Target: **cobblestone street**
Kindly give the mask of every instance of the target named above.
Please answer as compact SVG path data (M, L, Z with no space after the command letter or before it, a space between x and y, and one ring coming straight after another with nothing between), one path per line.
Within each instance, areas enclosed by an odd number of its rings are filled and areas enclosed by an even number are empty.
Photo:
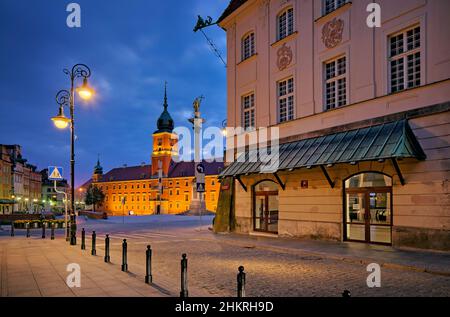
M61 237L57 237L57 241L38 241L47 244L53 243L59 248L66 248L69 253L79 257L82 273L84 269L83 264L86 259L99 266L110 266L103 263L104 247L104 234L109 233L111 237L111 269L115 276L128 275L120 272L122 239L128 239L128 261L130 274L144 285L146 244L151 244L153 251L153 280L157 289L162 289L172 296L179 296L180 265L181 253L187 253L189 262L188 267L190 296L235 296L237 267L243 265L247 274L247 296L340 296L344 289L350 290L353 297L364 296L450 296L450 277L442 275L395 268L382 267L381 276L381 288L368 288L366 284L367 272L365 263L358 263L317 255L313 255L309 252L269 249L255 244L249 238L248 243L237 242L228 236L217 236L210 232L206 226L198 227L198 220L189 220L164 222L155 217L148 223L122 223L113 220L80 222L79 229L85 227L88 238L93 230L97 230L97 257L90 256L90 239L87 239L87 251L80 252L80 238L77 247L71 247L65 244ZM8 238L4 232L0 238L0 246L3 251L10 239L25 239L22 237ZM448 255L444 254L444 259L448 259ZM38 234L34 231L35 239Z

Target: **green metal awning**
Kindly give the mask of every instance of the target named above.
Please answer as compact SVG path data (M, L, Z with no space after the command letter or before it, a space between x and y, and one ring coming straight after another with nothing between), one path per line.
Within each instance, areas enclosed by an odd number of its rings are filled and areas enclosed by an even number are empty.
M303 168L309 168L320 166L326 174L325 167L340 163L355 163L365 161L375 161L393 159L396 171L398 167L396 159L413 158L424 160L426 156L410 127L408 121L406 119L398 121L316 137L279 145L279 165L273 172ZM221 173L220 177L248 175L248 174L261 173L261 168L264 164L259 158L259 151L256 150L244 153L239 158Z
M15 204L15 201L13 200L4 199L0 199L0 204Z

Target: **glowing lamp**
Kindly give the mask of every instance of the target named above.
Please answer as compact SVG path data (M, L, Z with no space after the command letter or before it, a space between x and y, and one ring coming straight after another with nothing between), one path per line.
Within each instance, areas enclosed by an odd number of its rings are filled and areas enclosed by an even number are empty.
M94 93L93 89L89 87L87 80L87 78L84 78L83 83L83 84L81 87L77 88L77 91L81 99L87 100L91 99Z
M65 116L64 113L63 106L60 106L59 110L59 114L51 119L54 123L55 126L59 129L65 129L69 125L70 119Z

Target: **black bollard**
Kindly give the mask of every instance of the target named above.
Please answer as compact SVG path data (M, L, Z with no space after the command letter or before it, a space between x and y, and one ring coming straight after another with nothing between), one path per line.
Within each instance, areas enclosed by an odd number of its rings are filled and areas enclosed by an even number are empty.
M181 288L180 297L188 297L188 293L187 276L187 261L186 254L182 254L181 267Z
M152 283L152 273L151 275L152 269L151 265L152 257L152 250L150 245L147 246L146 255L146 270L145 283L149 284Z
M97 232L93 231L92 236L92 246L91 255L95 256L96 254L96 233Z
M52 223L51 226L51 240L54 240L55 238L55 223Z
M69 242L70 240L70 222L68 221L66 225L66 241Z
M26 223L26 231L27 229L26 233L26 237L29 238L30 236L30 223Z
M350 298L351 296L351 294L349 290L344 290L342 294L342 297L346 298Z
M110 263L110 251L109 249L110 245L110 241L109 234L106 235L105 244L105 255L104 260L106 263Z
M11 237L14 237L15 236L14 225L14 221L12 221L11 224L11 234L10 232Z
M127 256L127 244L126 239L123 240L122 249L122 270L123 272L127 272L128 271Z
M86 250L85 239L85 230L86 229L82 228L82 239L81 246L81 250Z
M45 239L46 237L46 223L42 222L42 239Z
M238 269L239 273L237 275L237 297L245 297L245 288L246 278L246 274L244 271L244 267L242 266L241 265Z

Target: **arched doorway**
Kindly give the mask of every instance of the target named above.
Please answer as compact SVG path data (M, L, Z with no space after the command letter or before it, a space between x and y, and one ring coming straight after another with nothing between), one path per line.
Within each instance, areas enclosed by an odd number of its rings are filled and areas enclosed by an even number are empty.
M369 243L388 244L392 244L392 178L381 173L373 172L367 172L355 175L345 180L344 203L344 238L348 241L357 241Z
M254 230L264 232L273 233L278 234L278 184L270 180L265 180L258 183L253 186L253 222Z

